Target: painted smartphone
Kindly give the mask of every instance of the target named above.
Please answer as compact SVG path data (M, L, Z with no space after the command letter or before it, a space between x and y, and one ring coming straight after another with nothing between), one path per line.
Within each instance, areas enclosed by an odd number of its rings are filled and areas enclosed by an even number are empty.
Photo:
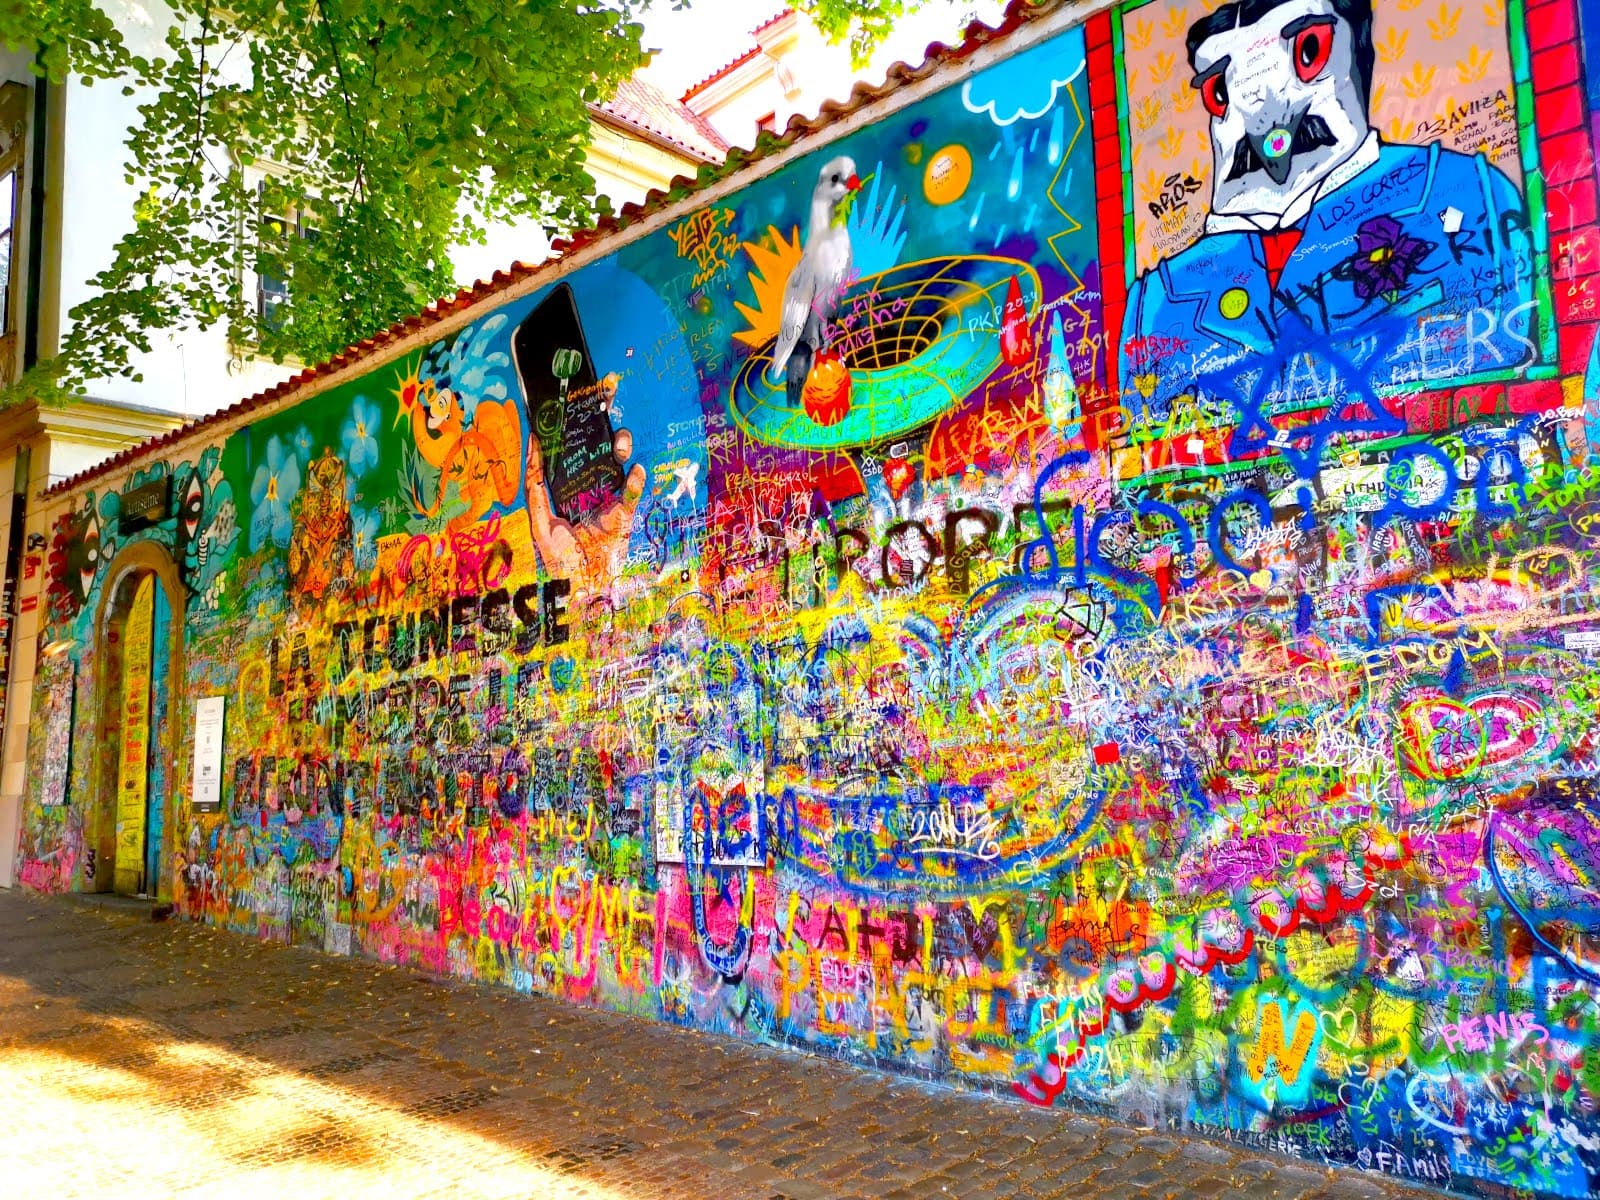
M571 287L559 283L517 328L512 340L514 362L542 460L553 511L559 517L578 524L622 495L625 476L613 450L614 433L608 412L615 385L599 376L589 351Z

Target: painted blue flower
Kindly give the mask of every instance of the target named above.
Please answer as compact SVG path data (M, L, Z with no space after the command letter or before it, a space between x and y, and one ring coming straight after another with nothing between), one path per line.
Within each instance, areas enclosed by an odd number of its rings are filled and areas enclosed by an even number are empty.
M302 483L299 462L293 451L287 450L278 437L272 436L267 443L265 461L258 466L251 487L251 498L254 508L250 528L250 550L254 554L268 538L279 547L286 548L290 541L293 527L290 506Z
M293 444L295 452L298 456L302 468L308 465L313 457L314 439L308 428L302 424L293 435Z
M376 512L357 507L351 510L353 534L353 556L356 567L362 571L370 570L376 565L378 549L376 544L380 525L380 517Z
M357 478L378 464L379 448L376 435L379 425L379 409L364 396L356 396L350 414L342 429L342 443L347 469L351 478Z

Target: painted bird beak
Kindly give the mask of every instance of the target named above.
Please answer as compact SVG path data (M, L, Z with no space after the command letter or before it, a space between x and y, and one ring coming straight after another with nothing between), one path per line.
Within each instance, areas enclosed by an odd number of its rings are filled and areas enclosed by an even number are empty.
M845 182L848 190L853 193L859 191L862 186L862 182L857 174L852 173Z

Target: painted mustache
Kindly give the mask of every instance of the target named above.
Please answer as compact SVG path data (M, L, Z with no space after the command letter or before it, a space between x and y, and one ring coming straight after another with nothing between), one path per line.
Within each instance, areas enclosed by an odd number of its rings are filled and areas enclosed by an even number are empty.
M1282 184L1288 179L1295 156L1323 147L1338 144L1334 134L1324 119L1314 114L1306 114L1294 120L1288 130L1275 130L1263 136L1248 135L1238 146L1225 181L1232 181L1258 170L1266 172L1275 184ZM1274 153L1268 144L1271 139L1282 136L1288 132L1288 148Z

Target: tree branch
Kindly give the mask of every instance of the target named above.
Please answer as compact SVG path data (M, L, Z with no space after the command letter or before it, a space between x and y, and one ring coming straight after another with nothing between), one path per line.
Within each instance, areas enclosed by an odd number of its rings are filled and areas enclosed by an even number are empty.
M202 10L200 47L196 91L195 142L189 164L191 168L203 154L204 142L204 132L207 44L209 39L211 0L206 0Z
M320 21L326 37L342 96L347 120L353 135L358 141L359 150L355 158L355 176L354 183L358 196L365 199L366 191L364 172L366 156L366 130L355 118L353 102L343 68L341 56L334 38L332 25L326 9L325 0L316 0Z

